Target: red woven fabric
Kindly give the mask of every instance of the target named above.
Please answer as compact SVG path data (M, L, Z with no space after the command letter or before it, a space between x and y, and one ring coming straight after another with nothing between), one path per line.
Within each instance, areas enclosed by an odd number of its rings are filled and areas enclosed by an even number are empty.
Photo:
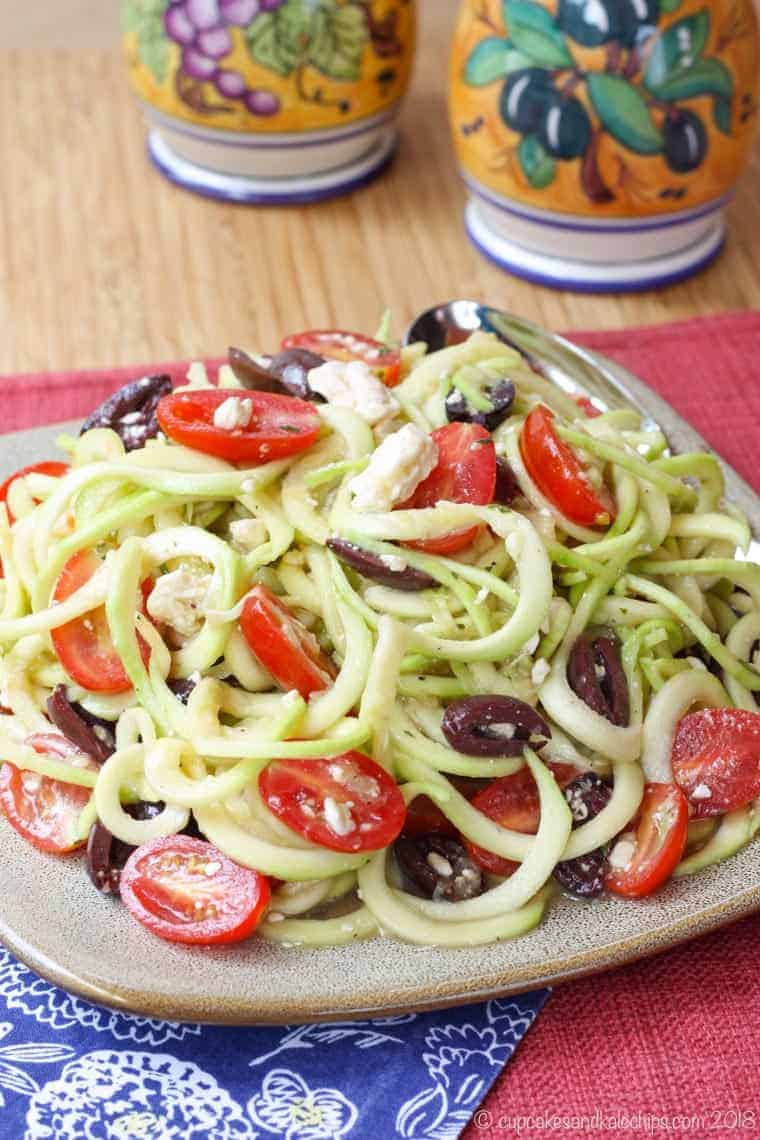
M629 1137L677 1132L696 1137L740 1137L760 1132L760 1085L758 1063L760 916L653 959L558 989L464 1136L466 1140L522 1134L539 1137L595 1135ZM573 334L576 340L614 357L656 388L760 491L760 381L757 376L760 353L760 313L748 313L619 332ZM12 378L0 380L3 431L80 416L126 379L161 370L181 377L183 364Z

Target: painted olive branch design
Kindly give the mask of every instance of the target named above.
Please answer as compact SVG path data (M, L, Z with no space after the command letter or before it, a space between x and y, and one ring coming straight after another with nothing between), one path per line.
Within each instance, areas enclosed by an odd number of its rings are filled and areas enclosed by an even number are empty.
M606 134L632 154L661 156L674 174L685 175L700 167L708 151L708 132L700 114L686 104L699 97L711 96L715 127L730 135L734 116L734 83L728 68L719 58L705 54L710 32L710 13L706 8L663 27L661 17L677 11L682 0L559 0L555 15L534 0L501 0L502 22L499 27L483 3L475 15L492 33L476 44L465 65L464 82L477 87L500 83L499 114L504 124L521 136L517 154L524 177L537 190L554 182L558 163L579 160L581 185L591 202L606 203L616 196L603 179L598 158L601 141ZM572 46L606 49L604 70L584 70L573 55Z

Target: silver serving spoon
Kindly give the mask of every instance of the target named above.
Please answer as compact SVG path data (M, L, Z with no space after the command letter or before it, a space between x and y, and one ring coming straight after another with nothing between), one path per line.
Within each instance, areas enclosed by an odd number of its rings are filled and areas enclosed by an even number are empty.
M457 299L428 308L416 317L405 334L404 343L425 342L431 352L463 341L473 332L480 330L492 333L522 354L533 369L553 382L571 396L586 395L602 410L633 408L641 415L646 430L662 430L675 452L703 451L712 452L712 448L671 406L643 382L617 363L598 353L581 347L528 321L502 310L468 299ZM760 532L760 509L756 492L723 460L726 479L726 498L735 502L746 512L756 534ZM737 550L737 559L760 562L760 542L754 540L746 554Z

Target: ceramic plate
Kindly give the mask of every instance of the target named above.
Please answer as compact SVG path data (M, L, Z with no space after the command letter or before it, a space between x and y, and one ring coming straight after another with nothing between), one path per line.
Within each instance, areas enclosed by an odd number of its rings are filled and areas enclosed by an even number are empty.
M154 939L129 917L125 909L93 890L79 858L55 859L34 851L0 818L0 939L22 960L46 978L81 996L143 1015L180 1020L231 1023L293 1023L396 1013L480 1000L607 969L656 952L737 919L760 908L760 845L755 843L731 859L690 879L671 883L653 898L634 902L607 899L590 905L557 899L538 929L517 940L474 949L446 950L411 947L384 938L333 949L301 951L254 940L228 948L184 949ZM649 389L617 366L514 320L508 330L565 387L573 375L586 391L617 407L633 402L664 428L676 451L706 447L698 435ZM0 445L0 465L3 474L51 454L58 428L45 428L4 437ZM755 533L760 535L760 502L747 484L726 467L728 494L750 517Z

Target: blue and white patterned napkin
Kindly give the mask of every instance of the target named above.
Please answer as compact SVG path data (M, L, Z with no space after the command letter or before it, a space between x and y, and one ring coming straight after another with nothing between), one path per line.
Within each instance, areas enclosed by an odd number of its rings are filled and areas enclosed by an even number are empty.
M544 991L441 1012L311 1026L235 1029L154 1021L108 1010L72 996L39 978L0 946L0 1136L5 1140L326 1140L456 1140L534 1020L548 994Z

